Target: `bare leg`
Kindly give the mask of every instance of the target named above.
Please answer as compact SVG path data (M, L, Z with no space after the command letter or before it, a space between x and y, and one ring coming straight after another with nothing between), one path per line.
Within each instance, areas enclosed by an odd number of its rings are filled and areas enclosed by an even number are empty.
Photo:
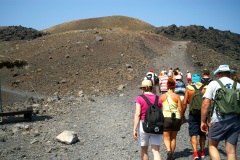
M161 158L159 150L160 146L158 145L152 145L152 151L154 158L154 160L161 160Z
M236 145L234 145L228 142L225 143L227 158L229 160L237 160L236 153Z
M200 136L199 143L200 143L200 147L201 151L204 151L205 144L205 140L206 140L205 136Z
M170 138L171 133L169 130L168 132L164 132L163 135L164 144L167 151L167 152L171 151L171 136Z
M176 146L176 137L178 132L176 131L172 131L171 134L171 149L172 153L174 153Z
M197 136L192 136L191 139L191 143L193 152L197 152L198 151L197 148L198 145Z
M218 146L219 142L217 141L212 140L209 138L208 142L209 140L209 150L210 156L212 160L220 160L221 158L221 157L218 150Z
M141 159L144 160L148 160L148 146L141 146Z

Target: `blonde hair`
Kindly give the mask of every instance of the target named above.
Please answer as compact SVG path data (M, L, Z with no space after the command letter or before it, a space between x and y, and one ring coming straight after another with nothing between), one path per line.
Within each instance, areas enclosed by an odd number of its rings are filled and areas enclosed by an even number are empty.
M145 92L152 92L153 87L151 86L147 86L145 87L141 87L141 89Z

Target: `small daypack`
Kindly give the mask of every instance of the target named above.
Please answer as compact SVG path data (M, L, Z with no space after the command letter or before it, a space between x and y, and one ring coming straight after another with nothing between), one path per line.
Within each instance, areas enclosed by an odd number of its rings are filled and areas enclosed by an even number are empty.
M176 81L176 86L174 92L174 93L179 94L180 94L184 95L186 90L186 86L184 82L182 80L178 79Z
M195 89L194 94L192 98L192 101L190 103L190 108L189 106L190 112L194 115L200 115L201 113L201 108L203 100L202 96L203 98L202 90L204 86L203 84L198 90L197 87L194 85L191 86Z
M158 85L159 84L159 80L158 76L154 74L154 79L155 85Z
M162 112L162 108L161 110L158 105L158 101L159 97L157 95L154 104L151 103L145 95L140 95L147 103L148 105L148 109L147 107L145 118L143 123L143 130L147 133L161 134L163 133L163 129L164 117Z
M222 87L216 91L216 93L213 104L213 107L216 107L217 114L220 114L224 119L224 115L231 114L240 114L240 91L236 89L237 84L238 83L234 81L232 88L228 88L224 87L223 83L219 80L216 80L219 84Z
M157 85L159 84L159 77L158 79L157 75L153 74L148 74L147 76L146 74L146 79L151 81L153 86L153 82L154 80L154 84ZM153 77L152 78L152 76L153 76Z

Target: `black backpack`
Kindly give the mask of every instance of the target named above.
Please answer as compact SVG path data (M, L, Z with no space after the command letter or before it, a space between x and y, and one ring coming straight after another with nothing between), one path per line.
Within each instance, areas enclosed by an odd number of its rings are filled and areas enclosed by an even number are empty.
M148 75L146 75L146 79L151 81L153 86L153 81L154 79L154 84L157 85L159 84L159 78L154 74L152 79L152 75L150 74Z
M158 75L157 77L154 73L154 79L155 85L158 85L159 84L159 80Z
M161 134L163 133L163 129L164 117L162 111L159 107L158 105L158 101L159 97L157 95L154 104L151 103L145 95L140 95L148 104L148 109L147 107L145 118L143 124L143 129L146 133Z
M201 78L201 83L205 86L209 84L213 79L209 78Z

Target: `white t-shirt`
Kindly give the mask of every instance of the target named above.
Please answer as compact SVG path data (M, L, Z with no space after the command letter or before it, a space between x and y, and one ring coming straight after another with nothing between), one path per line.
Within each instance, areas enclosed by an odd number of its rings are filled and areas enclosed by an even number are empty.
M216 91L220 88L222 87L218 84L218 82L216 81L211 81L208 86L204 95L203 94L203 98L207 98L211 100L213 100L215 97ZM214 107L213 115L212 115L211 119L211 123L218 122L224 120L225 120L229 119L236 115L225 115L223 120L220 116L219 117L216 113L215 108L217 107ZM223 77L219 79L223 84L225 87L226 85L230 86L231 89L234 81L231 79L227 77ZM236 88L240 90L240 85L238 82Z

